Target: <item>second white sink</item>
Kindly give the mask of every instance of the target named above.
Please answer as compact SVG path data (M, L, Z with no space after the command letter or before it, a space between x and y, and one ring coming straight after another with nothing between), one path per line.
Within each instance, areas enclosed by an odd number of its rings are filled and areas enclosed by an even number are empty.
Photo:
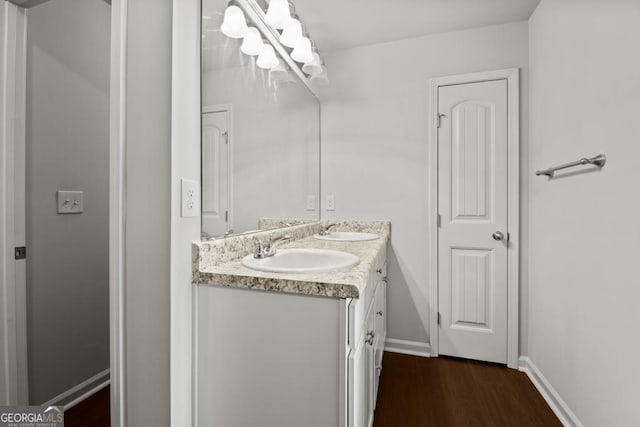
M260 259L254 258L253 253L243 258L242 263L244 266L255 270L271 272L294 273L325 272L354 266L359 262L359 258L352 254L340 251L321 249L279 249L275 255L267 258Z
M315 234L313 237L320 240L333 241L346 241L344 242L365 241L374 240L379 238L378 234L362 232L344 232L336 231L325 235Z

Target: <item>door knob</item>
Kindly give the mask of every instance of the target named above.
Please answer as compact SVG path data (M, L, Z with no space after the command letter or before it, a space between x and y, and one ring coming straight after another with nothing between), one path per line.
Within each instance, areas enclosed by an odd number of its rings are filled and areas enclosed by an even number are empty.
M502 233L503 232L497 231L492 234L493 239L497 241L502 241L504 238L504 234Z

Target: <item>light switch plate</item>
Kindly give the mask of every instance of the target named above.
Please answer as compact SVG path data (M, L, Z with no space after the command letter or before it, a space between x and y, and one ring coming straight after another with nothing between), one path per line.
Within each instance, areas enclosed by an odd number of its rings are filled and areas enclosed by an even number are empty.
M182 178L181 183L181 217L196 217L200 216L200 189L199 182Z
M335 196L333 195L327 195L326 198L326 210L329 211L335 211Z
M83 213L84 209L83 202L83 191L73 191L57 190L57 210L58 214L78 214Z
M308 211L312 211L316 210L316 196L314 195L307 195L306 200L306 210Z

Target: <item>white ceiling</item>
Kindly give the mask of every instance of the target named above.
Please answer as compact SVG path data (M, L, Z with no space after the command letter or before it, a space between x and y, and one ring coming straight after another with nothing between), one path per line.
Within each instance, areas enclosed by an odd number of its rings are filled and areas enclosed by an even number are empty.
M518 21L527 20L541 0L289 0L294 3L296 11L307 27L310 35L321 52L392 41L431 34L461 30ZM240 40L232 40L222 36L219 30L228 0L203 0L203 13L208 19L203 20L203 70L211 70L243 65L242 55L238 53Z
M297 13L306 25L311 36L320 50L325 51L398 40L430 34L462 30L528 19L538 4L540 0L320 0L293 0Z

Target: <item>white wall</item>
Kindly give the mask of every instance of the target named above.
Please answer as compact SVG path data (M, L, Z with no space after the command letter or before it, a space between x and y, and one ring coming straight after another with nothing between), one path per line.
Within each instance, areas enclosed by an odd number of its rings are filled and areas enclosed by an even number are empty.
M527 22L508 24L417 38L338 51L325 55L331 84L323 93L322 142L322 193L335 195L336 212L323 212L323 218L385 219L392 221L392 241L388 259L390 284L388 294L389 338L428 343L428 272L426 267L427 251L427 211L432 208L427 204L428 81L431 77L516 67L521 67L521 145L526 148L527 116ZM526 286L522 285L522 299L526 301ZM522 334L526 336L526 322L522 322Z
M201 34L199 25L201 2L197 0L173 1L172 73L171 162L171 253L170 334L171 346L170 369L170 426L192 426L192 403L194 354L192 338L193 324L193 298L191 246L192 242L200 238L200 218L180 218L181 198L180 178L200 180L200 106L200 80L192 77L199 74L200 64L200 46Z
M637 361L640 345L638 337L640 286L637 269L640 239L639 210L640 104L640 3L636 0L593 1L573 0L553 1L543 0L530 20L531 108L531 141L529 149L530 171L601 153L607 154L608 162L602 171L569 175L551 180L541 177L530 178L529 356L583 424L589 426L637 426L640 422L638 399L640 376Z
M170 426L170 291L171 197L171 80L172 0L129 0L128 5L126 87L126 144L125 303L125 357L126 425L140 427Z
M27 58L27 243L28 250L27 291L27 306L30 403L39 405L109 367L108 260L109 35L110 6L102 0L81 1L57 0L38 5L28 11ZM84 190L84 214L58 215L56 209L56 190Z

